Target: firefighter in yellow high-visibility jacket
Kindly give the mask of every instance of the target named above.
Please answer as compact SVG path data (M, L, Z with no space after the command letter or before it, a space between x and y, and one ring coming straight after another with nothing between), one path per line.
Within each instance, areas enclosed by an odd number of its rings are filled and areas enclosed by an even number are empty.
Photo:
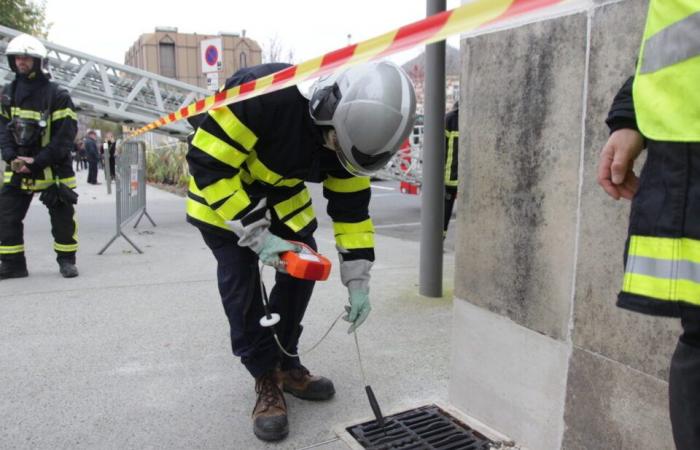
M253 432L262 440L280 440L288 434L287 409L282 390L304 399L327 400L335 394L333 383L325 377L312 376L299 359L281 353L269 331L260 326L259 319L264 315L257 262L277 267L276 282L270 296L271 309L282 317L276 328L282 345L288 353L295 354L302 329L301 323L315 282L290 277L279 264L279 253L299 249L288 240L303 242L315 249L314 231L317 223L305 182L322 183L339 253L341 282L347 287L350 304L347 317L353 332L369 314L369 274L374 258L374 229L369 215L370 181L368 176L386 164L412 129L415 112L415 94L410 80L398 66L387 62L374 62L351 68L316 81L308 100L295 86L211 111L196 126L187 157L191 175L187 209L188 221L199 228L205 241L217 259L219 290L230 325L232 349L255 379L258 397L253 412ZM226 81L226 89L289 67L283 64L266 64L239 70Z
M632 206L626 247L624 280L618 298L618 306L642 313L680 318L683 330L672 358L669 379L670 413L675 444L679 450L700 450L700 37L700 3L696 0L651 0L635 77L627 81L615 99L607 121L612 133L601 153L598 172L598 182L611 197L632 199ZM646 145L647 158L639 180L633 171L633 163Z

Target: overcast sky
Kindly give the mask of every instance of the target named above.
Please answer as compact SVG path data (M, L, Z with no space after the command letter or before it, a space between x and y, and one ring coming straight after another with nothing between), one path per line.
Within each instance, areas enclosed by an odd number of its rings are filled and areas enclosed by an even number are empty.
M209 0L181 2L170 2L139 0L120 0L113 2L89 0L47 0L47 19L52 25L48 37L50 41L92 55L123 64L125 53L141 34L153 32L156 26L177 27L181 33L217 34L221 31L240 33L245 28L247 36L257 41L262 47L266 47L275 35L286 50L293 50L296 64L347 45L349 33L353 44L424 18L426 13L426 0L364 0L342 1L324 0L265 0L241 1ZM416 49L393 58L398 62L404 62L420 52ZM461 5L461 0L447 0L447 10ZM450 45L459 46L457 37L448 41Z

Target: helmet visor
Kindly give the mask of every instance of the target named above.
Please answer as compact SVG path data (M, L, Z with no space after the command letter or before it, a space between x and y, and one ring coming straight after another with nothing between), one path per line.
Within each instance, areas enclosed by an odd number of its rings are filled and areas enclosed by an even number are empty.
M394 154L391 152L383 152L379 154L371 156L364 154L353 147L351 152L352 154L352 160L346 156L343 151L337 151L336 153L344 169L355 176L371 176L376 172L384 167L389 161Z
M335 82L333 85L327 86L321 89L314 94L310 102L310 113L313 120L319 125L331 125L334 113L342 97L342 94L338 85Z

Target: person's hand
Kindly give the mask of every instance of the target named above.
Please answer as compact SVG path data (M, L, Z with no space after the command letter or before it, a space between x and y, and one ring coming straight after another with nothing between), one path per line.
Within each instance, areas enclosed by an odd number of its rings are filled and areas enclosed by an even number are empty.
M11 168L14 172L19 173L25 173L27 174L31 172L28 166L29 164L33 164L35 158L20 156L11 162Z
M634 129L619 129L611 134L607 142L601 151L599 160L597 177L598 183L608 195L617 200L621 198L632 199L638 188L639 180L633 170L633 164L643 149L644 144L642 135Z
M297 245L291 243L267 231L259 251L258 255L263 264L269 265L282 272L286 272L282 263L281 265L280 254L289 251L300 252L301 248Z
M353 282L348 286L349 300L350 306L346 306L345 309L347 313L343 318L345 320L352 323L348 329L348 334L353 333L366 319L371 311L371 307L369 299L369 293L367 289L353 286Z

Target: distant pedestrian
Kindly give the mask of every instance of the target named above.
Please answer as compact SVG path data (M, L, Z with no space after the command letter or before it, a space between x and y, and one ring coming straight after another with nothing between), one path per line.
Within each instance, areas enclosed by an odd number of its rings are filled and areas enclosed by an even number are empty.
M112 133L107 133L106 137L105 146L108 157L109 171L109 175L113 181L115 177L115 159L116 143L114 137Z
M89 184L98 185L97 179L99 152L96 141L96 134L94 130L89 130L85 139L84 145L88 163L88 177L87 181Z
M84 142L80 141L79 143L78 141L78 166L82 169L88 169L87 156L85 149Z

